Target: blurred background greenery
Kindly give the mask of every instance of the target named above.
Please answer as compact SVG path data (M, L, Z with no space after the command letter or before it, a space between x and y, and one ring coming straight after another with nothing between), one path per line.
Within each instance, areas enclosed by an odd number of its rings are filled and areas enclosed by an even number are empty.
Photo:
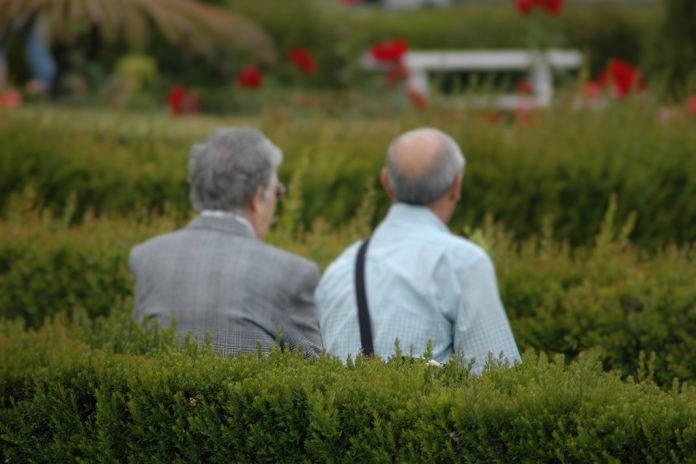
M370 96L383 94L382 76L361 69L359 58L374 43L404 37L412 50L525 48L530 19L519 14L513 0L502 2L453 2L449 7L387 12L376 6L345 7L332 0L158 0L144 3L150 7L137 8L128 0L111 1L105 11L79 7L90 3L76 0L61 9L50 5L64 2L13 0L14 8L0 7L0 47L6 50L10 83L20 87L32 78L21 48L32 22L44 15L50 16L49 41L59 72L52 90L53 98L64 103L146 109L166 108L167 93L175 86L183 86L196 94L201 112L257 112L264 105L257 101L281 101L288 90L359 91ZM645 2L587 1L566 1L562 13L544 24L553 46L581 49L586 57L585 80L599 74L611 59L623 59L638 67L650 83L659 82L668 100L678 100L694 90L694 69L696 65L696 4L690 0L658 0ZM236 76L246 65L258 66L264 77L263 92L248 91L236 84ZM288 58L288 53L297 46L309 51L318 63L316 73L302 73Z

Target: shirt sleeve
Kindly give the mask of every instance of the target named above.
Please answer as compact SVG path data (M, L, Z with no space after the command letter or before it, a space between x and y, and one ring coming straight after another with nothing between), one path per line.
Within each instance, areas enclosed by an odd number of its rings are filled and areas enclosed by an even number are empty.
M511 330L507 316L499 296L495 270L490 258L486 256L479 259L461 273L461 295L455 318L454 329L454 351L461 352L466 360L474 359L473 372L481 373L490 354L497 359L502 354L503 359L512 364L520 360L520 355Z
M142 277L138 276L139 263L137 255L139 254L138 247L136 246L131 249L128 260L128 266L134 281L133 300L133 307L132 318L138 323L143 323L144 313L142 302Z

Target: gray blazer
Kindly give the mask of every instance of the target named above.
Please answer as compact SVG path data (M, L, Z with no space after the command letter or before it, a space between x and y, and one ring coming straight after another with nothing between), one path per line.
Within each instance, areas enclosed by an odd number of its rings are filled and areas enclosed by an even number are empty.
M176 319L176 331L183 336L190 332L202 342L208 332L216 349L226 355L256 350L259 340L265 352L274 344L278 334L278 328L282 326L282 341L307 353L317 355L323 348L317 319L314 309L314 293L319 277L318 267L313 262L267 244L257 239L248 226L230 217L200 216L183 229L155 237L134 247L130 252L129 266L136 280L133 318L140 323L149 318L158 318L160 326L166 326Z

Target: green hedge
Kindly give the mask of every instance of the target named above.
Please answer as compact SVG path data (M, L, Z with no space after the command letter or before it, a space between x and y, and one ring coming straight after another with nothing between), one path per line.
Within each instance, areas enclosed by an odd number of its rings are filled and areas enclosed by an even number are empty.
M622 382L617 375L603 373L596 356L589 354L570 364L526 353L521 364L512 369L491 365L482 376L470 376L466 367L454 362L441 369L426 367L422 361L394 359L387 364L362 359L344 366L337 359L303 360L301 355L274 351L267 357L246 356L237 360L225 359L191 345L176 350L171 336L120 322L92 329L57 321L36 332L24 332L19 325L0 323L0 455L4 462L534 462L693 462L696 439L696 389L676 384L669 393L655 386L644 369L640 381ZM97 334L105 339L111 338L133 342L128 346L94 348L89 339Z
M378 190L375 222L387 208L387 200L376 183L388 142L403 130L424 124L439 127L457 137L469 161L463 187L463 200L453 219L453 226L478 225L489 212L519 239L536 235L549 216L557 237L575 244L590 244L613 192L618 195L617 217L624 221L632 210L639 214L630 240L649 249L671 241L686 243L696 241L696 169L694 121L685 114L666 125L657 120L657 108L642 98L613 104L600 111L568 111L563 101L548 113L536 115L532 125L509 123L492 125L478 112L434 107L422 114L405 113L401 118L343 119L310 116L297 122L270 108L259 121L192 118L173 121L152 117L84 112L18 111L0 121L0 218L7 215L10 198L30 189L34 205L78 223L86 214L128 214L133 211L160 211L178 219L191 214L185 178L189 145L206 137L214 127L246 124L259 125L286 153L280 175L287 180L302 174L297 186L302 190L303 209L297 212L306 226L322 216L331 226L342 226L350 220L370 189Z
M519 346L549 353L563 353L572 360L589 347L598 350L606 369L620 369L626 376L636 371L641 353L657 355L653 362L656 382L668 386L674 378L692 382L696 377L696 290L693 284L696 279L692 248L671 246L650 254L635 248L625 240L631 226L612 224L614 209L609 209L604 227L596 237L594 247L572 249L554 238L548 227L542 236L518 243L499 225L489 222L468 234L488 249L496 264L501 294ZM115 306L129 305L133 284L127 268L127 254L132 245L154 235L175 229L180 223L167 219L154 220L150 225L139 225L131 219L91 220L78 227L66 229L59 222L29 212L0 225L0 318L22 318L29 327L39 327L46 318L60 312L84 311L92 318L109 314ZM287 209L269 238L271 242L314 260L324 267L349 244L368 234L369 203L361 209L362 221L355 221L337 232L331 232L318 223L314 229L305 231L292 221L292 209Z

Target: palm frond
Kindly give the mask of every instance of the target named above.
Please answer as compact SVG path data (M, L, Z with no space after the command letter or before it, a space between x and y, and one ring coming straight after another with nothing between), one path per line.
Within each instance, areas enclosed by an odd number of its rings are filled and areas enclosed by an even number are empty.
M154 25L166 40L197 53L212 54L219 50L228 48L245 50L256 54L261 60L270 61L275 58L274 46L269 36L253 22L225 9L191 0L0 0L0 38L4 32L21 27L38 16L43 16L48 20L53 39L61 41L69 41L89 27L96 26L106 41L123 40L132 45L141 45L147 40L150 25Z

